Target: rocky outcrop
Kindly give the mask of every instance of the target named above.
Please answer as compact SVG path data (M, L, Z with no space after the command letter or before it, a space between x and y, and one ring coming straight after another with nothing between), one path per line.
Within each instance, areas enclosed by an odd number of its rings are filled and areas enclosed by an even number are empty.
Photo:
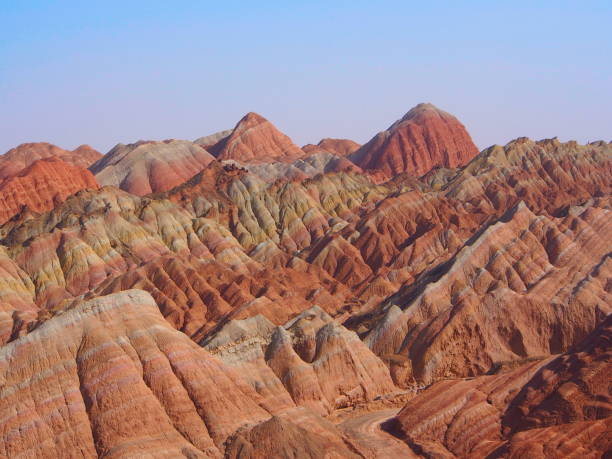
M364 170L372 171L387 179L404 172L417 176L424 175L435 167L440 166L452 168L465 165L478 154L478 150L465 128L455 117L429 104L420 104L413 108L402 118L394 123L386 130L379 133L355 152L348 157Z
M235 160L242 163L255 162L292 161L304 155L303 151L291 141L291 139L282 133L269 121L256 113L250 112L239 121L230 134L211 147L210 151L220 160Z
M207 166L214 158L200 145L185 140L167 140L158 142L152 141L142 141L129 145L118 144L102 158L90 167L100 185L112 185L136 195L141 196L151 193L167 191L188 180Z
M609 435L612 417L612 394L609 382L612 360L610 341L612 337L612 314L579 345L559 357L527 362L511 370L502 368L499 374L462 380L449 380L437 383L417 395L402 410L391 427L416 451L426 455L440 457L523 457L546 458L566 457L577 454L596 457L609 450L611 444Z
M502 421L504 434L512 434L517 432L554 426L575 422L590 421L612 417L612 390L609 377L612 370L612 315L608 315L601 325L582 342L566 353L553 360L537 373L513 400Z
M3 223L23 210L24 206L31 212L43 212L51 209L79 190L88 189L97 189L98 185L94 177L89 171L78 166L72 165L52 156L46 159L37 160L15 175L6 178L0 182L0 223Z
M361 457L351 438L306 408L296 407L289 397L284 405L259 394L236 365L224 364L167 323L150 295L140 290L127 290L122 292L78 303L38 326L27 335L16 340L0 349L0 454L4 457L32 456L37 457L54 457L76 454L83 457L122 457L145 456L170 457L266 457L298 454L302 457ZM228 343L216 342L221 347L234 344L241 332L226 327ZM259 318L242 327L248 330L266 325Z
M455 256L443 265L423 274L418 281L386 300L389 308L386 316L366 337L365 342L378 354L397 354L407 356L412 362L412 377L417 381L428 383L442 378L477 375L488 371L496 362L557 353L564 351L588 334L611 310L612 299L607 287L612 265L605 241L612 224L610 211L602 208L588 208L562 219L553 219L534 215L524 204L520 204L501 219L467 242ZM392 304L403 305L401 313L392 308Z
M519 138L502 147L497 145L487 148L443 187L445 196L466 203L469 207L490 215L495 214L499 215L523 200L536 214L545 213L553 215L564 215L570 206L581 204L592 199L608 198L612 192L612 184L609 178L612 174L612 143L595 142L585 145L580 145L573 141L563 143L555 138L535 142L527 138Z
M10 222L3 227L3 243L11 247L7 265L7 281L14 291L5 295L11 302L2 305L5 312L3 336L20 334L27 325L13 316L14 311L27 309L46 313L62 308L63 304L83 295L105 294L132 288L146 289L154 296L164 315L172 325L197 339L224 318L244 318L262 313L276 324L281 324L316 302L332 314L339 309L349 290L324 271L282 251L273 242L262 243L248 252L222 223L212 218L196 217L185 209L168 201L137 197L108 186L97 192L81 192L48 214L17 222ZM33 304L24 305L20 272L26 273L27 285L33 286Z
M244 320L233 320L202 342L205 348L242 374L261 395L275 403L282 403L284 407L291 401L325 415L334 409L349 406L359 401L367 401L395 390L387 368L359 339L356 334L335 323L332 318L319 307L315 306L303 312L283 326L275 327L263 317L259 316Z
M3 383L0 392L0 455L7 457L26 455L41 457L59 457L71 452L87 457L121 457L138 455L220 457L224 441L242 425L267 419L270 415L260 404L256 393L238 377L181 333L174 330L163 320L153 299L146 292L132 290L86 302L48 321L29 334L0 349L0 378Z
M82 193L46 216L24 215L0 228L0 236L9 256L35 285L33 310L51 311L79 295L113 292L137 286L151 292L171 324L198 340L223 320L250 317L261 312L277 326L316 303L363 336L381 327L388 338L366 338L382 344L372 348L382 357L399 363L391 368L402 385L412 373L409 356L396 353L405 334L388 332L392 317L386 314L394 303L404 311L414 293L445 272L459 250L504 213L506 204L516 205L514 199L501 202L485 190L511 186L511 173L522 166L513 159L499 174L495 165L472 167L489 154L483 153L437 192L410 176L400 176L384 185L374 185L361 173L325 173L306 180L266 182L239 166L213 162L193 178L171 190L142 199L108 188L96 193ZM578 236L585 267L599 264L601 244L585 235L608 231L606 197L595 197L605 191L609 144L593 144L585 147L559 144L552 155L546 142L533 143L533 165L543 164L550 156L557 164L576 157L575 169L567 168L576 178L576 194L568 195L551 188L541 193L539 179L533 177L534 189L527 196L526 206L556 215L542 228ZM592 282L578 292L579 301L593 305L602 287L606 263ZM6 303L7 325L12 324L5 333L16 337L27 325L10 314L18 308ZM540 232L541 255L555 252L554 244L567 244ZM460 366L470 372L486 371L495 357L489 356L474 366ZM490 250L502 252L496 238L482 240L481 255L493 241L498 245ZM503 225L503 237L516 238L512 225ZM513 293L527 299L538 298L536 289L526 295L519 289ZM520 158L513 143L508 147L508 158ZM532 265L513 268L528 278ZM561 350L572 342L572 334L560 339ZM549 262L553 266L571 262L571 257ZM574 300L565 293L559 297L559 305ZM575 330L586 330L594 324L586 321ZM503 292L503 284L491 284L497 293ZM577 228L588 228L592 221L595 229L582 233ZM475 199L463 193L481 190ZM541 344L538 352L555 348ZM507 301L508 293L496 299L491 301ZM522 355L513 351L499 358ZM556 280L565 275L554 268ZM577 161L588 152L588 160ZM392 300L380 302L397 293ZM544 195L553 201L538 199Z
M37 160L55 157L69 164L83 168L87 168L93 163L102 157L102 154L87 145L82 145L73 151L69 151L48 143L41 142L37 143L24 143L10 150L0 157L0 182L8 178L18 174Z

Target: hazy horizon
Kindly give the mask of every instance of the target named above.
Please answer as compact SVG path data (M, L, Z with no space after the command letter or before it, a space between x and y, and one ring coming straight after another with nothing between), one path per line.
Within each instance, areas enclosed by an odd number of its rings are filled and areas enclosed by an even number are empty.
M174 138L191 139L233 127L242 116L252 110L266 117L297 144L316 143L323 137L349 138L362 144L420 102L429 102L459 118L480 149L519 137L574 139L579 141L612 140L612 63L612 40L607 29L612 17L612 4L603 1L522 3L473 1L460 6L442 6L443 2L414 6L404 2L337 2L330 6L321 1L287 6L283 1L253 6L234 1L216 5L185 1L179 10L163 2L106 2L102 5L35 1L27 4L0 5L0 94L3 109L0 121L0 154L23 142L47 141L69 150L86 143L104 153L117 143Z

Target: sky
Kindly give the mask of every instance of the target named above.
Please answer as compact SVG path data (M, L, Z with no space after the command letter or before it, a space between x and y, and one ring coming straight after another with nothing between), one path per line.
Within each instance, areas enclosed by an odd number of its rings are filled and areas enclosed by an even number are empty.
M0 153L24 142L45 141L70 149L86 143L104 153L117 143L173 138L192 139L233 127L244 114L252 110L266 117L298 144L316 143L323 137L350 138L363 144L418 103L428 101L460 118L480 149L525 135L537 139L557 136L562 140L612 140L612 1L341 1L113 1L56 1L0 0Z

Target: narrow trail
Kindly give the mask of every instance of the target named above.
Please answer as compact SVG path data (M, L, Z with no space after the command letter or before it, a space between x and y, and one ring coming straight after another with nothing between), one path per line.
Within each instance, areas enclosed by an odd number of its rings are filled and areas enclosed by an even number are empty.
M348 419L338 424L338 428L346 432L349 437L359 444L360 448L372 458L415 458L419 457L405 443L381 429L381 424L392 418L399 412L399 408L382 410L366 413L360 416Z

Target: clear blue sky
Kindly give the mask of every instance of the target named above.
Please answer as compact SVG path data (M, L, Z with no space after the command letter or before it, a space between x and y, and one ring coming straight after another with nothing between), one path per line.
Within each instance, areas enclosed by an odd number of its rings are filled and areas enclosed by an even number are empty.
M104 152L118 142L128 143L139 139L194 138L231 127L245 112L256 111L272 121L299 144L318 141L322 137L347 137L363 143L420 102L430 102L460 117L480 148L524 135L534 138L558 136L563 140L612 140L612 1L358 1L128 1L49 1L1 0L0 9L0 153L25 141L48 141L69 149L85 142Z

